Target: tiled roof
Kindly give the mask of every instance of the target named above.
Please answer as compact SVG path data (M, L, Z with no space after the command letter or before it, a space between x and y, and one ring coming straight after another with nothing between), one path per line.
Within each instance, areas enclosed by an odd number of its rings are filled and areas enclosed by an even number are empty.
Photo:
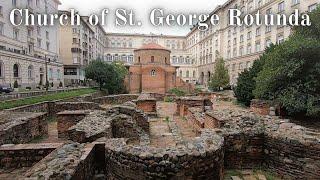
M146 44L136 50L150 50L148 49L155 50L169 50L164 47L158 44L154 43L148 43L150 44Z

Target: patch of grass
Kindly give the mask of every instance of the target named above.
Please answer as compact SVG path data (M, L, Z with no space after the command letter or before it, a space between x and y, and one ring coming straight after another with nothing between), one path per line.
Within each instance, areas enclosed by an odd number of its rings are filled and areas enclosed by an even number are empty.
M280 178L277 178L275 174L267 170L262 167L257 167L259 168L254 168L253 171L255 174L263 174L266 178L268 180L277 180Z
M170 122L170 118L168 116L164 118L166 119L164 121L168 123Z
M57 121L56 117L52 116L48 116L50 117L46 117L48 118L46 119L48 123L52 122L56 122Z
M171 97L165 96L164 98L164 102L173 102L175 100Z
M238 170L226 170L225 172L224 179L231 179L231 176L240 176L238 177L242 178L242 173Z
M32 97L21 99L11 101L1 102L0 103L0 110L8 109L17 107L22 106L28 105L49 101L61 100L75 97L87 94L90 94L98 91L95 89L78 89L80 90L76 90L67 92L63 92L52 94L44 95L42 96Z

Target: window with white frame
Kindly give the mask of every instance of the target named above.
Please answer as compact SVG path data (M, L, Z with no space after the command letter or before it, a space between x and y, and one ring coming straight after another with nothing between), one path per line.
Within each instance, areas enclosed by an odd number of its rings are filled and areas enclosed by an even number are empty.
M266 41L266 47L270 47L272 43L271 39L269 38L267 38Z
M295 5L299 4L300 2L300 0L292 0L292 4Z
M0 6L0 16L3 16L3 6Z
M252 53L252 49L250 44L248 45L247 46L247 54L251 54Z
M42 42L42 41L39 37L37 40L37 44L38 48L41 48L42 44L41 46Z
M19 30L18 29L14 29L13 32L13 39L18 40L19 40Z
M252 38L251 34L252 34L250 30L247 34L247 40L250 40Z
M244 51L243 47L240 47L239 52L240 57L241 56L244 55Z
M12 0L12 4L14 8L15 7L17 6L17 0Z
M283 34L279 34L277 37L277 43L279 44L283 42L284 42L284 38Z
M314 4L313 4L309 6L308 7L308 11L310 12L316 9L317 7L317 3L316 3Z
M3 35L4 33L4 23L0 22L0 35Z
M33 77L33 67L31 64L28 68L28 79L32 79Z
M256 41L256 52L260 52L261 50L261 44L259 40L257 43Z
M278 12L283 12L285 9L285 2L283 1L279 3L278 6Z
M260 27L256 29L256 36L260 36L261 35L261 31Z
M156 70L152 69L154 70L151 70L151 74L150 72L151 76L155 77L156 75Z
M3 63L0 61L0 77L1 79L4 75L3 69L4 69Z

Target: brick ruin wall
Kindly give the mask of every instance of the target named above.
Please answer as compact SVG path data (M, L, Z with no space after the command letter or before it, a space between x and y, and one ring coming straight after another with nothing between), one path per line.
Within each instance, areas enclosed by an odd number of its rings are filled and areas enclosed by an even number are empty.
M140 100L136 102L137 106L138 109L142 110L146 113L156 113L156 100Z
M317 179L320 175L320 145L319 134L312 132L305 128L288 122L288 120L284 120L269 116L252 116L252 112L233 113L226 110L223 112L207 112L205 118L205 127L212 128L219 134L224 137L224 153L225 151L224 164L225 168L232 169L263 167L275 173L281 177L287 179Z
M48 113L49 116L56 116L57 113L68 110L100 110L101 108L99 105L99 104L91 102L69 102L53 101L47 102L37 103L35 104L24 106L19 107L6 110L4 111L11 112L33 112L35 113L40 112L44 112Z
M114 104L112 105L118 104L122 104L129 101L135 100L140 96L137 94L123 94L119 95L113 95L101 97L92 99L93 102L100 104Z
M301 141L297 139L292 139L284 137L276 137L268 134L265 138L264 144L265 150L265 160L266 168L277 174L281 177L285 179L318 179L320 176L320 156L319 158L320 150L320 145L319 141L313 143Z
M96 172L101 169L97 166L104 163L102 158L104 158L103 156L101 157L96 156L99 152L99 144L87 144L69 143L64 145L60 148L55 150L35 165L25 173L25 179L59 179L92 179L96 173Z
M46 113L25 113L20 115L25 117L21 117L11 120L8 122L0 125L0 145L5 144L13 144L26 143L37 137L40 137L48 134L48 127L46 119L47 115Z
M46 143L44 144L24 144L10 145L6 145L0 146L0 169L15 169L25 167L31 167L49 154L54 150L63 145L60 143Z
M107 175L107 179L126 179L130 180L139 179L223 179L223 148L222 150L223 139L209 132L202 133L201 141L190 142L187 146L182 146L178 149L174 148L161 149L148 146L130 148L126 143L126 139L115 139L106 143L106 153Z
M261 115L269 115L270 111L271 104L270 103L270 102L269 102L255 99L251 101L250 108L251 111Z
M58 137L61 138L67 138L68 134L67 132L69 128L75 125L79 122L85 118L85 116L89 114L89 112L83 110L79 110L77 111L64 111L57 113L57 125Z

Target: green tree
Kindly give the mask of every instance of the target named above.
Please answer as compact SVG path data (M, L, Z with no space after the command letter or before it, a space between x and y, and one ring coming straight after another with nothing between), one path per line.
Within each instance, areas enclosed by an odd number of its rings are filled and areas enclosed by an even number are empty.
M273 100L281 103L282 106L287 110L290 115L304 115L312 117L320 117L320 63L319 59L320 55L320 31L319 22L320 10L319 8L310 14L312 26L295 28L292 36L286 41L278 46L268 54L265 64L256 79L256 87L254 91L255 97L262 99Z
M99 84L100 90L105 89L107 90L110 94L121 93L125 90L124 85L124 79L127 73L126 69L122 63L115 63L109 64L101 60L93 60L95 61L91 61L87 68L85 70L86 77L87 79L91 79L95 81Z
M229 86L229 80L230 80L229 76L228 71L225 67L225 64L223 58L218 58L216 62L214 72L212 77L209 82L209 88L212 90L220 90L220 88L225 88Z
M105 84L105 88L107 89L110 94L123 93L127 92L126 91L126 89L124 85L124 80L127 74L128 74L128 70L127 69L122 62L114 62L111 64L113 71L113 78L112 78Z
M252 99L254 99L253 91L256 87L256 83L255 79L260 71L262 70L264 64L269 52L273 50L275 46L276 45L272 45L268 48L267 48L263 55L253 63L252 67L247 70L245 70L241 73L240 74L237 81L237 85L234 89L234 92L238 102L242 103L247 106L249 106L251 102Z

